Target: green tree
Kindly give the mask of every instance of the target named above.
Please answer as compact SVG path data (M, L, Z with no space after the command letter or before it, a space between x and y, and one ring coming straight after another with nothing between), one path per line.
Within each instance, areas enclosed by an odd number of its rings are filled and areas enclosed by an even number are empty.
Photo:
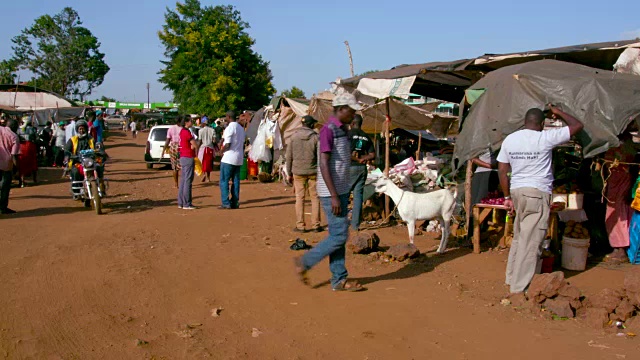
M78 97L82 99L103 82L105 76L110 69L104 60L104 54L99 51L100 44L97 39L87 28L83 27L78 13L70 7L66 7L59 13L53 16L44 15L36 19L32 26L23 30L20 34L12 39L14 53L11 60L18 64L19 68L28 70L35 76L31 81L39 86L68 97Z
M292 99L299 98L306 98L305 93L299 88L295 86L294 86L290 89L286 90L282 92L282 95L288 98L294 98Z
M275 91L271 82L272 75L268 65L252 48L255 42L246 31L250 26L241 19L240 13L231 6L208 6L202 7L199 0L187 0L183 3L177 3L175 11L167 8L165 15L166 23L158 35L165 48L166 61L161 61L164 67L160 72L160 80L174 95L174 101L180 104L181 110L190 113L222 114L229 109L256 109L266 104Z
M107 102L116 102L117 100L113 98L105 97L107 96L102 96L100 99L100 101Z
M0 63L0 84L14 84L16 81L16 76L15 74L18 69L14 61L8 60L2 60Z
M364 76L377 72L379 72L379 70L368 70L370 71L366 71L360 74L357 74L356 77Z

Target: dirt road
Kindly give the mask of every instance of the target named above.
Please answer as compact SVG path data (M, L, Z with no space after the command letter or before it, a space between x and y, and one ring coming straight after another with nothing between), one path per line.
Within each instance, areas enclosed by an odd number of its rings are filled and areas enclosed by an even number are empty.
M437 242L425 236L417 237L417 245L428 256L413 264L382 263L364 255L348 256L347 263L352 277L358 278L370 289L362 293L333 293L328 286L329 270L325 261L310 273L316 289L302 286L293 274L292 259L297 253L288 249L294 223L293 191L278 184L242 183L240 210L218 211L219 193L217 182L194 185L195 211L178 210L169 169L146 169L142 160L146 133L134 140L118 135L109 138L107 149L113 160L105 172L111 181L110 196L105 202L105 215L99 217L69 198L67 182L59 179L60 170L44 169L42 185L12 190L10 206L20 213L0 218L0 358L17 359L421 359L637 359L640 341L624 339L585 327L578 321L552 321L517 312L498 303L507 290L502 283L507 252L486 252L476 256L468 248L451 249L442 257L432 253ZM624 268L596 267L569 279L587 293L604 287L621 285ZM406 229L397 227L378 231L384 246L407 241ZM306 236L309 241L321 240L323 233ZM212 309L222 307L219 317L212 317Z

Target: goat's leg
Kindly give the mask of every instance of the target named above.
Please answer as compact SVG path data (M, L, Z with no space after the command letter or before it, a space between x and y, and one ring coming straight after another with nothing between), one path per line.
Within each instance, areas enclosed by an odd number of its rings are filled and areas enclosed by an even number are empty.
M442 228L442 235L440 244L437 251L439 254L443 254L445 252L447 244L449 238L450 228L450 220L446 220L440 219L440 221Z
M410 242L412 244L414 243L415 225L415 220L414 220L407 221L407 224Z

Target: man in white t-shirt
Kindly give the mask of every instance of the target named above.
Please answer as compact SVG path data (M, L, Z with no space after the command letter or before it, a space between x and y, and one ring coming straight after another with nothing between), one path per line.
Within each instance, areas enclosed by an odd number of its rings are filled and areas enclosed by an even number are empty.
M222 205L218 209L235 209L239 208L240 179L240 169L243 164L244 156L245 131L242 125L236 122L234 111L229 111L226 115L226 120L228 124L222 136L223 140L223 155L221 160L220 173L220 183ZM229 198L229 180L232 180L231 193L231 198Z
M553 176L551 168L553 148L569 141L571 137L582 130L583 124L578 120L555 107L549 106L552 117L560 117L568 126L551 130L543 130L545 117L544 112L536 108L528 110L525 116L525 128L506 136L497 159L498 161L500 183L505 196L505 204L510 212L517 211L514 223L514 236L510 250L506 273L506 284L510 286L510 293L523 292L529 285L535 273L542 250L542 243L547 232L552 190ZM507 174L511 171L511 179Z

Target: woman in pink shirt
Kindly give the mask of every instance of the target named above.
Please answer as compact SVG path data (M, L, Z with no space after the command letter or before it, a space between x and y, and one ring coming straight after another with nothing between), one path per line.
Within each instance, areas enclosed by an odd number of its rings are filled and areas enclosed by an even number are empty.
M182 122L184 126L181 130L179 135L180 155L180 163L181 173L177 199L179 208L189 210L196 209L192 203L192 185L194 177L194 173L195 163L194 159L196 155L197 145L195 138L189 129L193 123L191 118L188 118Z

